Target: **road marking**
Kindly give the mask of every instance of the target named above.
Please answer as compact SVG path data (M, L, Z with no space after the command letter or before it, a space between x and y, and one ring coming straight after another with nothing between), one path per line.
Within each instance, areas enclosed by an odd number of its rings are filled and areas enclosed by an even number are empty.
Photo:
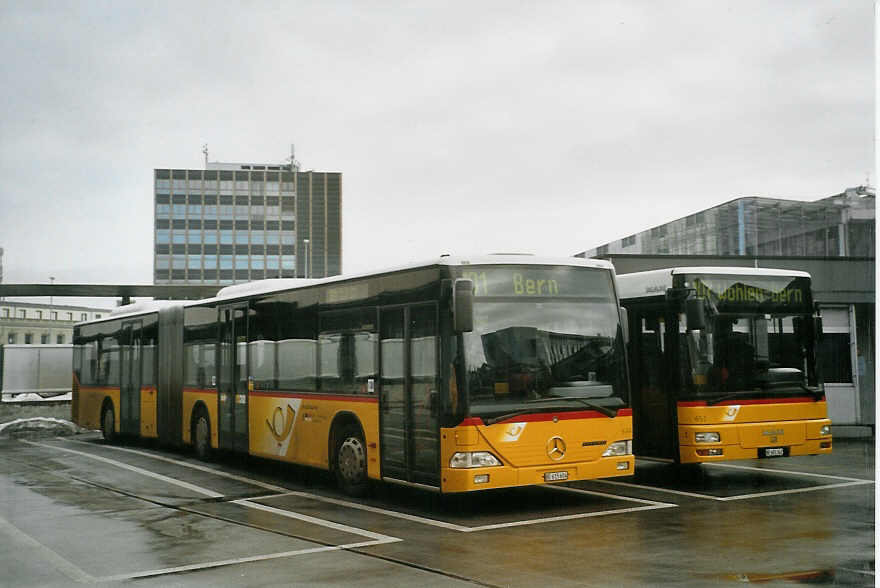
M529 525L567 520L673 507L677 505L561 486L543 486L543 487L625 501L641 503L647 506L624 509L616 509L586 513L580 513L472 527L386 509L294 490L287 489L228 473L209 467L172 459L146 452L124 448L109 446L109 448L139 455L214 474L279 492L273 496L261 497L262 500L287 496L293 496L364 511L454 531L468 533L493 529ZM93 445L84 441L71 440L78 443ZM276 509L279 514L283 512L293 512ZM260 504L249 500L254 505ZM297 515L304 517L308 515Z
M287 496L294 496L381 515L459 532L469 533L478 530L486 530L496 527L490 526L472 527L362 504L289 489L232 474L206 466L173 459L147 452L112 446L105 446L108 448L143 456L213 474L278 492L276 495L261 497L262 500ZM652 510L658 508L668 508L676 505L561 486L543 486L549 488L598 496L624 501L642 503L650 506L633 509L622 509L560 516L579 518L600 516L606 514L616 514L641 510ZM566 519L551 518L533 519L500 524L504 526L521 526ZM92 446L90 442L61 438L61 439Z
M243 506L272 512L314 524L385 542L398 539L357 528L289 511L285 511L253 502L247 499L230 501ZM65 451L87 457L125 469L190 489L215 498L225 496L220 493L159 474L115 460L89 453L69 449L54 445L43 444L30 441L22 441L27 444ZM211 469L200 467L196 469L209 470ZM193 465L180 462L181 465ZM155 457L145 453L143 455ZM243 477L241 481L247 481Z
M299 520L352 534L360 535L383 543L398 542L400 539L350 526L341 524L326 520L320 519L306 515L257 503L247 499L231 501L236 504L282 516Z
M16 527L4 518L0 517L0 530L11 536L13 541L17 541L29 549L29 554L35 553L45 559L57 570L73 581L80 583L94 583L96 579L67 560L51 549L39 542Z
M25 440L21 442L31 445L70 453L96 460L149 477L159 480L172 485L187 489L193 492L215 498L221 498L223 494L179 480L122 462L86 452L79 451L55 445L44 444Z
M872 481L864 481L845 482L834 484L823 485L814 487L801 488L785 490L763 492L751 494L716 498L720 501L730 501L747 499L759 497L789 494L800 493L823 489L828 489L846 487L860 485L873 484Z
M47 548L48 555L54 555L57 561L53 561L65 574L80 582L102 582L119 581L177 573L265 560L282 558L328 551L348 550L402 541L401 539L317 518L256 503L246 499L231 501L245 507L268 512L344 532L369 538L369 541L333 546L327 546L208 562L155 570L95 578L83 572ZM112 459L55 445L51 445L22 440L26 444L67 452L96 460L214 497L222 497L222 494ZM217 473L210 469L199 466L194 468ZM40 546L37 542L31 539L31 545ZM180 461L180 465L194 466ZM18 530L19 535L29 538ZM161 457L143 453L151 457ZM194 514L205 516L195 511ZM68 567L62 567L65 562Z
M611 485L634 488L652 491L704 499L712 499L716 500L719 498L709 495L658 487L637 484L631 483L600 479L592 480L593 482Z
M761 472L770 472L798 476L816 477L834 479L855 482L860 482L873 483L873 480L869 480L832 475L806 472L783 470L768 468L762 468L750 466L720 463L705 463L704 465L726 468L747 470Z
M870 570L859 570L848 568L840 567L835 568L839 570L866 575L875 576L875 572Z
M834 484L826 484L815 486L785 490L763 492L748 494L723 497L651 486L616 481L596 479L591 481L605 484L636 488L645 490L672 494L691 497L701 499L725 502L725 501L742 500L767 496L799 493L867 484L872 484L875 482L868 480L856 480Z
M154 570L96 578L92 581L103 582L116 582L140 578L144 578L219 567L254 562L327 552L356 549L400 540L389 537L390 541L369 541L333 546L327 546L252 556L207 562Z
M678 505L661 505L650 505L620 509L565 515L528 520L517 521L506 523L491 524L475 527L468 527L466 532L475 532L505 528L531 525L570 520L634 512L676 507Z
M548 485L542 488L585 494L604 497L612 499L634 502L651 505L660 505L666 507L676 507L679 505L654 501L605 493L566 486Z
M204 465L191 463L186 461L174 459L148 452L127 448L107 445L103 447L117 451L126 452L185 467L252 485L275 492L288 492L287 488L282 487L219 470ZM59 438L60 439L95 447L94 443L78 440Z

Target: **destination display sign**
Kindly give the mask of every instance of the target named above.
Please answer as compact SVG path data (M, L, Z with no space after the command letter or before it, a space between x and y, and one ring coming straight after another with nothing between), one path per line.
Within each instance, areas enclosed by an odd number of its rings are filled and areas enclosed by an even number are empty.
M594 268L523 266L474 266L459 268L460 277L474 281L474 296L511 297L542 297L547 298L564 297L601 298L605 300L614 300L610 272Z
M813 310L809 279L804 277L723 275L711 276L702 276L688 276L686 280L695 291L698 297L710 299L720 312L789 313L809 313Z

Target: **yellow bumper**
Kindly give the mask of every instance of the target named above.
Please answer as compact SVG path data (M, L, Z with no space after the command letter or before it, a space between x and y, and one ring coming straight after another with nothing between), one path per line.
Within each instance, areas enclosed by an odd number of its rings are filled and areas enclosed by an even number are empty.
M544 475L562 472L568 473L566 479L554 481L574 481L608 477L632 475L634 466L634 457L630 455L603 458L588 462L578 462L515 468L508 466L499 466L482 468L442 469L442 477L441 490L445 493L466 492L470 491L548 483ZM474 482L482 476L489 476L486 482ZM625 470L617 468L625 466Z
M679 446L681 463L695 463L758 458L760 450L766 448L786 448L788 456L795 456L828 454L832 452L832 435L819 435L821 427L832 424L829 419L814 419L803 421L775 421L755 423L722 424L704 425L679 425ZM694 439L697 432L718 432L721 440L716 443L696 443ZM714 455L707 455L702 453L717 453Z

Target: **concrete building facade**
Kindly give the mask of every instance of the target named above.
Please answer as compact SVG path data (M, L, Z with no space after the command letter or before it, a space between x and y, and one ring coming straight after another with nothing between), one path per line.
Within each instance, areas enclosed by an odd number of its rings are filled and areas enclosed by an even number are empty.
M88 320L93 320L110 315L110 310L87 307L18 302L5 300L0 302L0 344L31 344L35 345L58 344L71 344L74 324Z
M205 170L173 169L154 169L154 284L226 284L278 277L322 277L341 274L342 268L342 178L339 172L301 171L296 164L208 163Z

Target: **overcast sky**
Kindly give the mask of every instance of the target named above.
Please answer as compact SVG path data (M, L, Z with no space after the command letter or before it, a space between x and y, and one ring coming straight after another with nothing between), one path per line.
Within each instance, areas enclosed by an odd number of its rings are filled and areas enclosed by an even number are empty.
M567 256L744 195L815 200L874 179L875 17L871 0L823 1L404 2L45 2L6 0L0 4L0 72L4 87L0 117L0 246L5 249L3 281L74 283L152 283L153 167L203 168L202 144L208 143L211 161L282 162L294 144L303 169L343 172L343 267L346 274L451 253L528 252Z

